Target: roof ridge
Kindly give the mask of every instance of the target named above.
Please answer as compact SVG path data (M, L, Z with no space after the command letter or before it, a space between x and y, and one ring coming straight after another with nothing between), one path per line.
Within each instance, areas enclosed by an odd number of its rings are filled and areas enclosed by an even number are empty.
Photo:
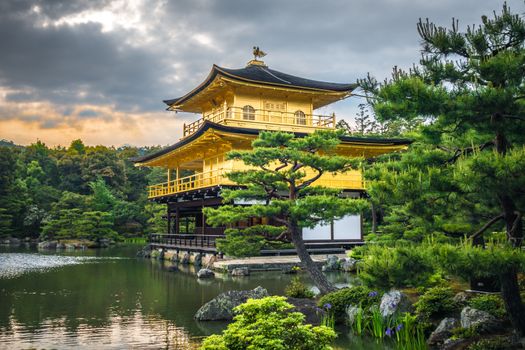
M267 69L263 67L255 67L262 70L273 77L288 84L292 84L291 82L281 78L270 72L269 69Z

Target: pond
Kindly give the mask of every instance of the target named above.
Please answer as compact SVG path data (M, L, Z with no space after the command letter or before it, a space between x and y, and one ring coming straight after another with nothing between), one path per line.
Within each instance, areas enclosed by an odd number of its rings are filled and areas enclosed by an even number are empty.
M124 348L147 349L196 349L203 336L220 332L227 324L221 322L197 322L192 318L200 306L222 292L233 289L252 289L259 285L267 289L270 294L282 294L292 276L276 272L255 273L248 277L234 278L220 274L213 280L198 280L195 275L195 269L190 266L173 271L168 263L135 258L135 253L141 246L130 245L105 249L55 253L42 253L30 248L9 249L0 247L0 348L19 349L37 348L42 349L120 349ZM347 329L338 329L339 337L334 345L334 349L385 349L384 345L354 337ZM330 279L340 285L350 285L355 283L355 277L348 274L333 273L329 275ZM312 284L303 275L306 284Z

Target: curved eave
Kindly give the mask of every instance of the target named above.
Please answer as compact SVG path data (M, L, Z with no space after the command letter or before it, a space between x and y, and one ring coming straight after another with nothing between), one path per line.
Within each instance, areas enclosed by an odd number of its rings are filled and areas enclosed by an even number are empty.
M333 84L338 86L338 88L330 89L318 88L273 82L263 81L264 80L251 79L234 74L214 64L206 79L194 89L185 95L176 99L163 100L164 103L168 105L168 110L183 110L184 103L206 89L215 80L217 76L220 76L235 82L258 85L259 86L270 87L288 90L294 90L300 92L305 92L323 94L331 94L339 96L339 98L343 98L351 94L354 89L357 88L357 84ZM298 77L294 77L297 79L306 81L311 83L330 84L326 82L316 81Z
M254 138L263 130L228 126L211 122L206 120L200 128L193 134L170 146L164 148L160 150L144 156L131 159L137 166L148 166L153 161L160 157L164 157L182 147L190 144L199 138L210 129L226 133L252 136ZM340 147L360 147L385 148L385 150L403 150L414 141L407 139L398 139L384 138L386 139L345 136L342 136ZM298 137L305 137L308 133L294 133Z

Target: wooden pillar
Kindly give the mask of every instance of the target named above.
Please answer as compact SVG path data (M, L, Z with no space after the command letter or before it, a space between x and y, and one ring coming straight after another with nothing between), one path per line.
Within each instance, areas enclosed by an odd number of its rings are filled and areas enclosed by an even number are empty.
M169 202L167 205L167 233L170 234L171 234L171 216Z
M195 217L195 228L197 228L200 224L201 228L201 231L199 232L196 231L195 233L201 233L202 235L203 231L202 224L203 220L203 216L202 209L200 212L196 212Z
M177 166L175 170L175 192L178 192L180 190L179 187L179 177L180 179L179 167Z
M180 212L179 207L176 207L175 216L175 234L180 234Z
M202 215L202 234L205 234L206 219L205 216L203 209L204 209L204 200L203 202L201 211Z

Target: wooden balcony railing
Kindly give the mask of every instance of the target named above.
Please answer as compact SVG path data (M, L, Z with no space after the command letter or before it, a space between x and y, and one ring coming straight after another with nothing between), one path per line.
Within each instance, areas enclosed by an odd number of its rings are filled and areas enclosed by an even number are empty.
M230 184L231 182L225 175L224 169L220 169L216 170L203 172L180 178L167 182L150 186L148 188L148 197L151 198L173 194L186 191L218 185L224 183Z
M177 246L182 248L186 247L191 248L214 248L216 239L225 237L224 235L220 235L180 234L150 234L148 240L149 243Z
M227 178L226 174L228 170L220 168L216 170L199 173L185 177L180 178L167 182L150 186L148 189L148 197L153 198L170 195L191 190L220 185L235 185L232 181ZM314 185L323 186L330 188L361 190L365 189L365 184L360 172L351 172L344 174L326 174L315 182Z
M326 116L320 115L313 115L301 113L285 112L265 110L254 109L250 111L246 111L239 107L227 107L229 108L217 111L189 124L184 124L184 137L188 136L196 132L204 122L206 120L216 123L223 123L228 120L235 120L249 122L272 124L295 126L309 128L314 128L333 129L336 125L335 115Z

